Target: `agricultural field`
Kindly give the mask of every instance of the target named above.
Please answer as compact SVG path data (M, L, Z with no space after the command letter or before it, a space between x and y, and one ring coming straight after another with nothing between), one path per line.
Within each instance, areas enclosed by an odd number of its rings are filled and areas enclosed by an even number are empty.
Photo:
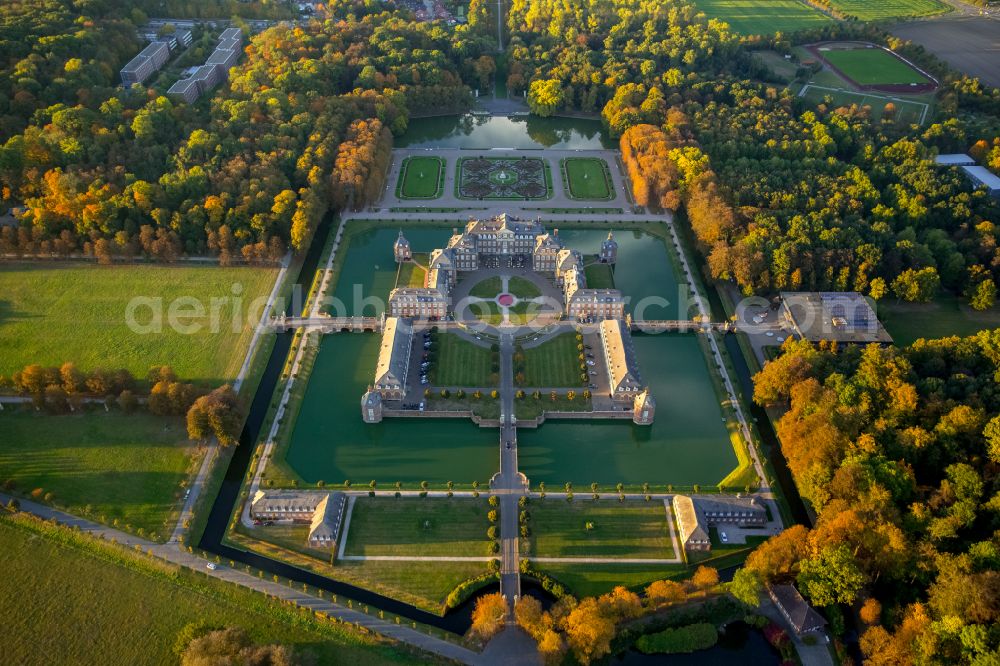
M490 524L486 518L490 508L485 498L469 499L356 497L351 515L344 553L347 556L450 556L489 557L487 533Z
M319 663L346 663L383 664L420 663L420 658L337 627L302 623L295 614L253 592L186 571L142 562L128 566L69 543L58 543L8 519L0 517L0 543L4 543L4 575L0 581L0 612L5 618L4 662L26 666L65 663L178 664L178 659L173 650L178 633L189 623L204 623L209 626L240 626L259 643L282 643L313 654Z
M820 55L844 75L858 85L892 85L925 84L931 83L925 76L900 59L880 48L834 48L820 47Z
M662 500L621 503L616 499L590 500L582 488L573 502L552 498L532 502L529 506L531 520L530 557L586 558L591 557L633 559L673 559L679 556L672 545L668 524L669 516Z
M596 158L568 158L562 161L563 176L570 198L579 200L602 201L607 201L615 198L614 190L609 168L604 160Z
M159 417L148 414L95 411L76 415L56 416L29 411L15 412L8 407L0 418L0 481L12 480L20 493L29 493L38 488L53 493L53 501L73 513L110 523L116 520L162 539L169 535L169 522L183 493L182 484L199 458L197 448L188 440L184 419Z
M977 17L944 17L944 18L910 22L894 26L889 30L896 36L920 44L953 67L970 76L977 77L986 85L1000 86L1000 68L996 65L1000 57L1000 21L983 20Z
M830 7L841 16L855 18L861 21L876 21L889 19L918 17L929 16L948 12L952 9L947 3L940 0L879 0L875 3L871 0L830 0Z
M445 161L438 157L431 157L415 156L406 158L402 163L397 188L397 196L401 199L434 199L440 197L442 192Z
M778 32L787 33L799 30L820 27L831 22L829 18L817 9L797 0L694 0L695 6L709 17L719 19L728 23L734 32L746 35L768 35Z
M429 378L434 384L440 386L485 387L495 385L492 381L491 354L490 350L472 343L453 333L441 333L438 337L437 350L438 354Z
M31 362L53 367L72 360L83 372L96 368L126 369L142 380L151 367L169 363L181 379L207 386L218 385L237 377L254 330L277 274L277 269L254 267L229 267L190 265L132 265L98 266L89 263L12 263L0 265L0 375L8 376ZM129 303L141 298L134 310L134 321L146 328L137 332L128 326ZM170 305L175 308L177 327L170 326ZM153 309L162 313L161 326L154 325ZM212 298L219 299L218 316L213 318ZM204 308L199 316L190 316L198 308Z
M574 333L564 333L535 347L524 349L525 360L524 387L578 387L582 384L578 358L579 352L577 348L578 342Z

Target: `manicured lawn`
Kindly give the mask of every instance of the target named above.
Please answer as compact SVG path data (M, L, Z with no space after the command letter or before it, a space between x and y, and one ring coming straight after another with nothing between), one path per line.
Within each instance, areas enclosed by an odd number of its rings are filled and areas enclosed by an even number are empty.
M256 529L252 538L245 535L246 529L241 526L233 537L241 546L316 573L382 594L434 613L443 613L446 597L462 581L486 572L487 562L463 562L379 561L373 560L359 561L343 560L330 565L331 551L326 549L311 549L304 546L309 528L305 525L287 526L283 525ZM486 526L481 529L485 551Z
M541 296L541 292L537 286L532 282L522 277L514 276L509 278L508 283L508 292L520 299L529 299Z
M481 298L494 298L502 291L502 280L498 275L485 279L473 286L469 293L471 296Z
M572 333L564 333L535 347L524 349L525 361L525 387L579 387L584 384L581 380L579 365L576 335Z
M878 315L897 345L905 346L920 338L928 339L952 336L969 336L981 330L1000 327L1000 306L982 312L974 310L957 297L942 295L930 303L923 304L898 302L887 300L878 304Z
M594 263L586 265L584 271L588 288L601 289L615 289L613 268L610 264L598 263Z
M400 263L396 284L397 287L423 287L425 283L427 272L423 265L414 261Z
M74 664L178 664L178 658L172 651L178 633L188 624L200 622L212 627L237 626L245 628L256 642L281 643L312 652L318 663L361 663L368 664L421 663L418 658L333 625L303 622L300 615L241 587L211 580L191 572L141 563L128 567L69 544L58 544L25 527L0 518L0 541L4 546L4 576L0 577L0 611L5 619L3 647L4 663L25 665Z
M542 311L542 305L531 301L519 301L508 308L509 319L512 324L519 325L524 325L536 318Z
M495 301L482 301L480 302L470 302L468 305L469 312L477 319L485 323L496 326L502 323L503 317L500 307Z
M446 556L461 556L484 557L489 555L487 535L489 506L485 498L469 499L358 497L355 502L346 539L345 555Z
M556 401L552 401L549 393L544 393L537 401L529 390L526 390L526 398L515 401L515 413L518 419L526 420L539 417L543 411L556 412L581 412L592 411L592 401L583 397L583 390L577 388L574 400L569 400L566 396L566 392L558 392Z
M483 387L495 385L491 380L492 371L490 350L472 343L453 333L441 333L439 337L437 358L433 372L429 378L437 386Z
M398 196L403 199L434 199L440 196L443 183L442 175L444 171L444 160L438 157L407 157L401 167L399 179Z
M933 15L950 11L949 5L939 0L880 0L876 3L869 0L830 0L831 7L845 16L854 17L862 21L872 21L900 17L913 17Z
M855 82L862 85L928 83L928 79L901 60L880 48L841 49L832 48L821 52L822 56Z
M183 419L158 417L143 413L128 415L115 411L106 414L103 409L78 415L54 416L27 411L16 412L9 406L0 416L0 480L13 479L20 493L29 493L37 487L54 494L54 502L74 513L86 513L96 520L118 520L162 537L169 535L167 523L183 493L181 484L192 470L192 456L198 451L188 440Z
M756 34L767 35L777 32L786 33L809 28L817 28L832 21L818 10L796 0L694 0L695 6L709 17L719 19L728 23L734 32L746 35Z
M602 499L595 502L586 493L584 488L579 488L573 502L560 498L535 499L529 506L531 531L530 544L530 557L587 557L669 559L677 556L669 536L667 513L662 500L620 503L617 499Z
M689 577L694 572L683 564L649 565L595 564L563 563L539 563L534 567L549 574L566 586L578 598L601 595L611 591L615 587L621 585L637 591L645 587L653 581L666 579L681 580Z
M238 373L265 300L273 285L277 270L271 268L176 265L99 266L80 263L13 263L0 265L0 376L9 375L32 362L54 367L71 360L84 371L96 368L125 368L142 380L151 366L170 364L180 378L213 386L233 379ZM128 304L135 298L144 298L134 312L136 322L148 326L152 320L150 304L162 309L162 326L160 332L135 332L127 323ZM173 302L181 315L176 321L185 325L199 325L199 330L185 333L170 326L169 308ZM201 316L189 317L193 302L177 301L181 298L194 299L205 309ZM212 298L221 299L217 322L212 324Z
M611 182L610 173L606 163L602 160L597 158L566 158L563 163L565 181L568 185L569 195L572 199L583 200L610 200L614 198L613 186Z

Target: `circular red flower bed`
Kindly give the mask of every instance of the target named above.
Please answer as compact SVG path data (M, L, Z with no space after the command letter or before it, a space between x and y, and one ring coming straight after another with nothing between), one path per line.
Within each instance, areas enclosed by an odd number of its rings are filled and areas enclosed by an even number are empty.
M514 302L514 297L510 294L505 293L500 295L497 299L498 303L503 306L507 307L511 306Z

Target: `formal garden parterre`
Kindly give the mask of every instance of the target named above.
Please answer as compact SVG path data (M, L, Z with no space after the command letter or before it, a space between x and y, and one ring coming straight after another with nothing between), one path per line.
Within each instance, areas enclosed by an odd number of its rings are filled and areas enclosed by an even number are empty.
M456 194L460 199L512 201L517 200L531 201L548 199L552 192L552 182L550 168L546 160L530 157L513 158L509 157L487 157L480 156L459 159L457 166Z

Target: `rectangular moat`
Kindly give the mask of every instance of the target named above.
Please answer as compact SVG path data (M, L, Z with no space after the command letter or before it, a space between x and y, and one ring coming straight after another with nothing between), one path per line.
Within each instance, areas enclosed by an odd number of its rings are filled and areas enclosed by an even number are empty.
M634 345L644 380L657 399L657 418L652 426L636 426L629 421L562 421L550 418L539 429L519 428L519 468L535 487L542 480L552 489L570 480L579 491L590 484L716 485L738 465L706 358L696 334L635 335ZM411 488L423 480L438 486L450 480L465 487L474 480L484 485L499 468L499 447L495 428L480 428L467 419L387 418L380 424L364 424L357 401L372 381L380 344L379 333L341 334L324 336L302 404L286 444L276 452L276 460L303 483L366 483L374 478L383 489L398 481ZM691 317L684 300L687 291L661 238L641 230L616 230L620 258L614 272L614 284L630 298L629 310L642 306L645 319L681 319ZM397 266L392 253L399 226L383 220L381 227L350 232L340 250L343 259L334 294L347 307L346 314L378 315L395 283ZM440 246L460 220L450 225L403 227L416 254ZM558 233L566 244L592 256L606 237L607 228L565 228Z

